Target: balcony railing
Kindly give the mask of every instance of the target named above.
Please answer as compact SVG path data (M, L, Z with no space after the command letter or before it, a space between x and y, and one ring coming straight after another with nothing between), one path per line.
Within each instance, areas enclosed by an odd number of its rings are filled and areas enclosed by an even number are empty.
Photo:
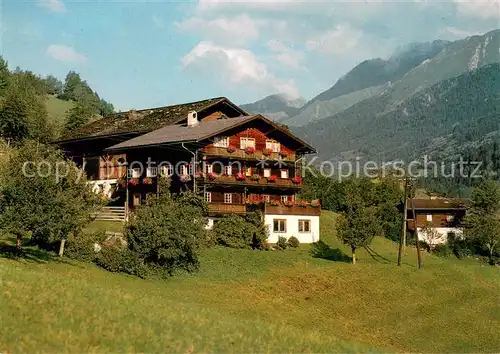
M208 206L208 210L209 214L242 214L246 213L246 205L244 204L238 204L216 203L209 203Z
M248 153L241 149L237 149L233 152L229 152L227 148L217 147L206 147L204 151L207 156L215 156L230 157L236 159L245 159L256 160L254 159L263 160L279 160L291 162L295 161L295 157L296 157L294 152L289 153L285 156L280 156L280 153L274 152L268 155L264 155L261 150L257 150L253 153Z
M291 206L281 205L275 205L265 204L264 209L264 214L279 215L299 215L314 216L318 216L321 214L321 210L320 206L309 206L311 205L303 206L295 205Z
M226 176L228 175L216 176L213 180L206 175L197 177L201 180L205 183L216 184L226 184L245 185L249 186L256 185L263 185L271 187L276 186L283 187L296 188L300 188L302 183L300 180L298 183L293 181L293 178L279 178L274 181L268 180L268 178L259 176L258 179L253 176L248 176L244 179L237 179L236 176Z

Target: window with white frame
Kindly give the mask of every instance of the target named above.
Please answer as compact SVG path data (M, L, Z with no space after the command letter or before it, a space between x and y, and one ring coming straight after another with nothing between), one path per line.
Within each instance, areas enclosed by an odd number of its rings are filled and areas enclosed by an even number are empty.
M263 197L265 202L268 203L270 202L270 195L264 195Z
M224 174L230 176L232 175L232 166L230 165L226 166L224 166Z
M188 166L186 165L181 165L180 174L182 175L186 175L190 174L188 172Z
M141 169L139 168L131 168L133 169L129 169L128 176L130 178L139 178L141 175Z
M147 167L146 172L146 177L156 177L157 175L157 167Z
M233 203L232 202L232 193L224 193L224 203L229 204Z
M213 146L218 147L229 147L229 137L225 136L221 136L219 137L215 137L214 140Z
M281 198L281 202L284 203L288 202L288 196L286 195L282 195Z
M273 232L278 233L282 233L286 232L286 220L284 219L273 219Z
M299 232L303 232L306 233L311 231L311 229L310 224L311 224L310 220L298 220L298 228Z
M283 179L284 179L288 178L289 174L289 171L286 169L281 169L280 173L280 177Z
M280 143L273 140L266 140L266 149L268 149L274 152L280 152L281 143L280 145Z
M243 149L248 148L246 147L251 147L255 148L255 140L254 138L242 137L240 139L240 148Z
M206 167L206 173L213 173L213 165L209 163L207 163L205 169Z
M161 175L164 177L169 177L173 175L174 173L174 166L170 164L165 165L161 166Z
M433 217L432 214L427 214L426 219L428 222L432 222L433 221Z
M267 168L266 167L263 171L263 176L267 178L271 176L271 169Z
M205 192L205 201L209 203L211 203L212 197L211 199L212 195L211 192Z

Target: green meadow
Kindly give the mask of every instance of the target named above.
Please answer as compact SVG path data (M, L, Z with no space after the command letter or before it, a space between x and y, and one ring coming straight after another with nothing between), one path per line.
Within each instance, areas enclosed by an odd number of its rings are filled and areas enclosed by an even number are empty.
M500 270L473 260L444 259L424 253L422 270L417 270L415 249L407 247L403 267L396 267L397 245L386 239L376 237L369 251L360 250L357 265L350 265L348 248L340 244L335 237L335 213L324 212L322 216L322 240L331 247L318 258L312 257L309 245L283 251L259 251L213 248L201 251L201 270L195 274L182 274L167 280L145 280L125 275L110 273L93 265L62 259L28 248L24 258L13 258L4 253L0 256L1 300L0 353L38 352L304 352L500 352ZM94 229L107 228L106 224L93 224ZM4 244L14 240L3 239Z

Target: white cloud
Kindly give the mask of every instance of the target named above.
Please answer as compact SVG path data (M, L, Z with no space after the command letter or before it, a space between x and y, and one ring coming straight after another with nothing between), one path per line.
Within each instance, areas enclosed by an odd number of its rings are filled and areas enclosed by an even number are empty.
M291 48L278 39L273 39L267 42L267 46L269 50L275 53L272 57L275 61L288 68L295 69L301 68L301 64L304 58L304 54Z
M296 98L300 96L295 84L290 80L283 80L276 78L273 74L269 72L266 65L260 61L254 53L246 49L225 47L209 42L201 42L180 60L185 68L196 67L201 70L215 74L216 77L232 84L239 85L251 86L265 94L276 93L283 93L288 96Z
M481 34L483 32L479 31L470 31L451 26L449 26L445 28L439 32L443 35L448 35L454 38L461 38L468 37Z
M77 63L82 64L86 62L87 58L86 56L77 52L71 47L63 45L52 44L46 49L46 54L57 60L64 62Z
M456 5L459 12L464 15L467 16L485 19L500 19L500 0L455 0Z
M221 17L210 20L202 17L193 17L176 24L178 28L181 32L186 32L198 34L205 40L215 41L219 43L236 43L241 44L258 38L259 34L259 28L260 24L245 14L243 14L233 17Z
M317 38L308 40L306 43L306 49L317 51L322 53L337 54L345 54L352 50L357 46L359 41L363 34L361 31L353 29L347 25L339 25L334 28L324 33Z
M66 8L64 4L61 0L39 0L38 2L39 6L43 7L49 10L50 11L58 13L62 13L66 11Z

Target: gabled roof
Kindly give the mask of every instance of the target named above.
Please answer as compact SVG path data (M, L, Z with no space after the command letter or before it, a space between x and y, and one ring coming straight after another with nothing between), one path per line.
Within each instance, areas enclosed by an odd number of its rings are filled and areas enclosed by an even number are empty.
M434 199L426 198L415 198L413 199L415 210L448 210L467 209L470 204L470 200L463 198L438 198ZM408 199L407 207L408 211L412 209L411 201L412 200Z
M225 103L243 115L248 114L225 97L218 97L189 103L139 110L134 110L112 114L95 121L83 127L75 132L62 137L58 142L116 135L130 133L146 133L160 128L164 126L178 123L186 119L187 115L190 111L195 111L200 112L220 103Z
M175 125L166 126L151 132L109 147L105 150L125 150L127 149L186 142L190 142L194 143L203 141L220 134L228 130L256 120L261 120L273 127L276 130L294 140L305 148L306 152L315 152L315 149L297 137L286 129L278 125L261 115L255 115L226 119L222 119L210 121L201 121L197 126Z

